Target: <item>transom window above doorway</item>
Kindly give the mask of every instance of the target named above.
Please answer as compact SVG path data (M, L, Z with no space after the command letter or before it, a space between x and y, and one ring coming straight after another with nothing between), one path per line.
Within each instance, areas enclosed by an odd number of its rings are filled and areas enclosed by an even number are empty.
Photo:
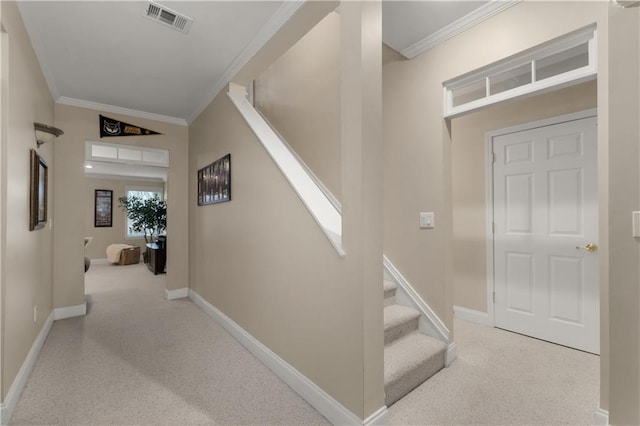
M127 145L113 144L91 141L86 141L86 149L85 156L86 160L93 161L111 162L129 164L135 164L164 167L169 167L169 151L162 149L150 148Z
M167 181L169 166L169 151L164 149L91 141L85 141L85 176L100 178L131 178L135 180Z
M452 118L500 102L521 96L576 84L596 78L597 74L597 60L596 49L597 35L595 26L590 26L556 39L451 80L444 83L444 117Z

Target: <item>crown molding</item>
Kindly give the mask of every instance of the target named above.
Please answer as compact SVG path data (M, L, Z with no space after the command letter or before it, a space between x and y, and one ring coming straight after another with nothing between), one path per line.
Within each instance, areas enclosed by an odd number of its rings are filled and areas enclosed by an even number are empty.
M406 58L411 59L435 47L456 36L522 1L523 0L491 0L491 1L425 38L411 45L400 52Z
M59 104L85 108L105 112L124 115L131 117L146 119L183 126L187 126L187 121L181 118L168 116L137 110L105 104L61 96L55 102Z
M209 93L204 97L202 102L187 119L188 125L194 122L197 118L222 90L228 85L231 80L260 50L271 38L295 13L304 3L304 0L296 0L292 1L285 1L265 24L251 41L227 68L222 76L213 86Z

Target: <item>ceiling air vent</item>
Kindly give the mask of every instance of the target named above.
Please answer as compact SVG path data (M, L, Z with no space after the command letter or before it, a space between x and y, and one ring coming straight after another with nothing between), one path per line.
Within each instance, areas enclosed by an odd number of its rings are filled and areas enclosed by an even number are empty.
M189 31L193 19L179 13L171 9L151 1L146 6L144 12L144 16L155 21L171 27L181 32L186 33Z

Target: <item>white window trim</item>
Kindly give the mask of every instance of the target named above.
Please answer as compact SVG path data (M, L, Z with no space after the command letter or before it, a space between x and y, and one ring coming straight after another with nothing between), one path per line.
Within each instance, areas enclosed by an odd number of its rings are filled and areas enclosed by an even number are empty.
M453 118L469 112L481 109L493 104L535 93L540 93L550 90L577 84L597 78L597 32L596 27L592 25L518 54L514 56L473 71L444 83L444 118ZM535 65L536 61L588 42L588 65L538 81L535 78ZM489 77L504 71L523 66L531 64L532 82L494 95L489 95ZM473 82L482 80L484 77L487 95L486 97L453 107L453 91Z
M144 147L129 145L92 141L87 140L85 143L85 161L97 161L113 163L125 164L142 165L158 167L169 167L169 151L165 149L161 149ZM115 151L117 157L109 157L93 156L93 146L100 147L109 148ZM121 157L121 151L134 151L140 153L140 160L134 160ZM149 161L144 159L144 154L145 152L154 154L161 157L161 161Z

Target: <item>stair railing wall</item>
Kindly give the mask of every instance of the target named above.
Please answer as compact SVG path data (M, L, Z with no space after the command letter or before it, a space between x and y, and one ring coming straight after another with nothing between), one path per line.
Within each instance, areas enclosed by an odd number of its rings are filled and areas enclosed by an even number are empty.
M247 97L247 92L245 87L230 82L228 95L231 100L247 123L281 171L337 252L342 258L345 254L342 244L342 216L335 199L327 195L328 191L324 188L301 161L254 107Z

